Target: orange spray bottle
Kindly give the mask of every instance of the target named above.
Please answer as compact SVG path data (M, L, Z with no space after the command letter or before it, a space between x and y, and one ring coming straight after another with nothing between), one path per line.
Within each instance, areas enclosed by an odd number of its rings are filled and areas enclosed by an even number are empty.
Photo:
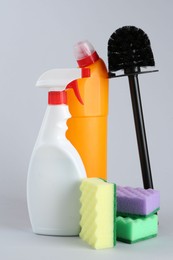
M69 110L72 116L67 122L68 128L66 133L67 137L77 150L81 157L85 167L87 175L87 177L97 177L107 179L107 127L108 105L108 76L107 69L104 62L98 55L93 46L87 41L76 43L75 48L75 53L76 59L80 68L87 67L90 69L90 78L78 80L78 87L84 104L82 105L78 102L76 102L76 98L73 91L68 91L68 100Z

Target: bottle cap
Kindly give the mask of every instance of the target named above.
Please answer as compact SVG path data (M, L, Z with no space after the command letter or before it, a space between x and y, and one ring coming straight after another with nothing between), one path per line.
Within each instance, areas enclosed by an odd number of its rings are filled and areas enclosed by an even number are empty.
M81 41L77 43L74 47L74 54L79 66L79 67L83 67L88 66L95 62L99 59L99 57L93 46L90 42L86 40L87 41Z
M48 94L48 104L51 105L66 104L67 104L67 95L66 91L50 91Z

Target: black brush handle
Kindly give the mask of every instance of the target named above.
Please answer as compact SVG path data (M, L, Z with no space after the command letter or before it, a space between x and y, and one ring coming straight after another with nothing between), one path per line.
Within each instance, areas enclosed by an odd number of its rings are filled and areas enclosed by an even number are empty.
M130 75L128 76L130 87L131 98L133 110L134 120L135 124L136 132L140 161L142 173L143 183L145 189L152 188L153 190L153 185L151 169L150 164L148 149L144 122L140 92L138 79L138 75L137 74L135 75Z

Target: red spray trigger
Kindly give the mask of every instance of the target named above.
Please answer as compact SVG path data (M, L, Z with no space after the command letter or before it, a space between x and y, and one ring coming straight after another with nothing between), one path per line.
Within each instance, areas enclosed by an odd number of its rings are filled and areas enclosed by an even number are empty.
M69 88L73 89L73 90L75 94L75 95L80 103L84 105L83 101L80 94L78 87L77 79L75 80L74 80L67 85L66 88L67 89L71 89ZM89 77L90 77L90 69L88 68L82 68L81 71L81 76L82 78Z

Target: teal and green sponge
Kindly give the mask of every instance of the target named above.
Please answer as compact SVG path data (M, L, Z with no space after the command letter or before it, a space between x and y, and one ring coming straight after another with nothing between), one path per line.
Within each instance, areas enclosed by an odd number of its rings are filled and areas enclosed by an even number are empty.
M79 235L81 239L82 239L94 248L97 249L101 249L114 247L116 243L116 184L108 183L100 179L96 178L87 178L82 181L80 188L81 192L81 199L80 197L81 207L80 211L81 217L80 225L81 227L81 231Z
M151 238L157 236L158 230L158 215L154 214L147 217L135 217L137 218L124 217L118 216L116 220L117 226L117 240L127 243L134 243L143 240Z

